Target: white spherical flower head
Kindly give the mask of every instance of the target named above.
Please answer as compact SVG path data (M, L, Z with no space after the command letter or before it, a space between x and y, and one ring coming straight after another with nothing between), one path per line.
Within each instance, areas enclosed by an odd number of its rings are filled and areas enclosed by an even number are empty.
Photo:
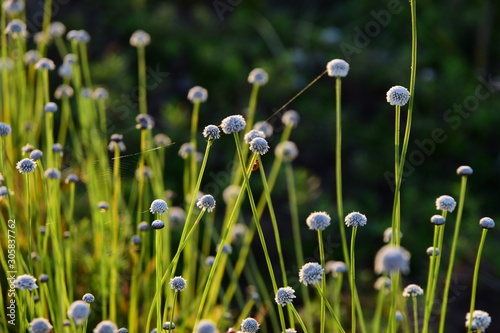
M310 230L325 230L330 224L331 219L329 215L325 212L313 212L307 217L306 222Z
M215 324L211 320L203 319L202 321L201 319L195 328L194 333L215 333L217 332Z
M44 174L47 179L50 179L59 180L61 176L61 172L58 170L54 168L50 168L46 170L45 170Z
M475 326L478 331L483 332L488 328L491 323L491 319L490 315L486 312L481 310L474 310L472 316L472 326ZM471 318L470 313L470 312L466 314L466 321L465 326L468 327L470 323Z
M22 21L18 19L14 19L8 23L6 27L5 32L6 34L15 38L18 37L25 37L26 35L26 24Z
M403 293L403 297L414 297L419 296L424 294L424 293L423 289L419 286L415 284L411 284L404 288Z
M49 26L49 33L51 37L52 38L56 38L61 37L65 34L66 30L66 26L63 23L59 22L51 22Z
M86 302L82 300L77 300L71 304L67 312L68 317L74 321L75 325L79 326L83 324L87 319L88 318L90 313L90 309Z
M268 75L266 71L264 69L260 68L255 68L249 73L248 80L249 83L261 86L266 84L268 81Z
M439 249L431 246L426 249L426 252L428 256L438 256L440 253Z
M438 210L442 210L450 212L453 212L456 206L456 202L451 196L447 195L443 195L439 197L438 197L435 202L437 211Z
M272 125L266 121L259 121L254 124L253 129L261 131L264 133L266 138L268 138L271 136L272 136L274 129Z
M87 293L83 295L82 300L87 303L89 303L89 304L94 302L95 300L95 299L94 295L90 293Z
M96 100L105 100L109 98L109 93L105 88L99 87L94 90L92 97Z
M480 219L479 223L482 228L487 229L492 229L495 227L495 223L494 220L489 217L484 217Z
M74 95L74 89L69 86L65 84L62 84L56 88L54 95L56 99L70 98L71 97Z
M155 122L153 117L147 114L138 114L135 119L137 123L136 128L140 130L146 130L153 129L155 125Z
M198 208L208 211L208 212L212 212L216 205L216 202L213 196L208 194L207 194L198 199L197 204L196 204Z
M58 111L58 107L56 103L52 102L48 102L44 107L44 111L48 113L54 113Z
M127 328L123 328L123 327L119 329L118 329L117 333L128 333L128 329Z
M299 281L305 285L318 283L321 281L324 270L318 263L312 262L310 262L303 265L299 272Z
M3 8L8 15L15 15L20 13L24 8L24 3L23 1L13 0L5 0L3 4Z
M220 137L220 131L218 127L214 125L209 125L205 127L203 131L203 136L209 140L213 140L221 138Z
M345 60L339 59L335 59L328 62L326 67L328 72L329 77L343 77L347 76L349 69L349 65Z
M351 227L357 227L366 225L367 221L367 220L366 216L358 212L352 212L345 217L345 222L346 226Z
M28 50L24 55L24 61L26 65L30 65L34 64L41 58L40 53L36 50Z
M0 137L4 137L10 135L11 131L11 126L2 122L0 122Z
M409 92L405 87L399 86L393 86L393 87L389 89L386 95L386 99L389 104L391 105L400 106L404 106L408 101L410 97L410 93Z
M297 333L297 331L296 330L292 328L288 328L284 333Z
M199 102L201 103L206 101L208 97L208 91L204 88L200 86L195 86L190 89L188 93L187 98L191 103Z
M275 149L275 153L278 158L285 162L290 162L297 158L298 154L298 149L295 143L294 143L290 141L283 141L278 144Z
M178 153L183 159L187 159L190 155L194 153L195 151L191 143L187 142L187 143L182 144L180 148Z
M154 214L160 214L160 215L164 214L168 211L168 207L166 202L164 200L160 199L155 199L151 204L150 208L150 212Z
M277 304L282 306L283 307L287 305L292 303L294 298L296 298L294 289L290 287L283 287L278 289L275 296L275 300Z
M223 244L222 249L222 253L224 253L230 255L232 253L232 249L231 245L227 244ZM220 244L219 243L216 247L216 252L218 252L220 248Z
M383 241L386 243L390 243L392 239L392 227L389 227L384 231L383 236ZM400 232L400 240L403 236L403 233Z
M433 215L430 220L432 224L437 225L441 225L445 224L446 220L445 219L442 215Z
M185 290L187 286L187 281L183 278L181 276L177 276L177 277L172 278L169 283L171 285L171 289L172 289L177 292L180 292Z
M25 158L18 162L17 161L16 168L21 173L30 173L34 171L37 165L35 161L31 159Z
M254 152L252 153L257 153L261 155L262 155L268 152L269 151L269 147L267 141L263 138L254 138L250 143L250 151Z
M118 329L116 325L116 324L111 321L107 320L103 321L102 321L94 328L93 333L116 333Z
M143 47L149 45L151 41L150 35L144 31L142 30L136 30L131 36L129 41L132 46L137 47Z
M51 71L55 69L55 65L53 61L47 58L41 58L40 61L39 59L35 65L35 69L40 71L43 70L47 70Z
M409 272L409 261L411 256L409 252L405 249L399 246L385 245L378 251L375 257L375 273L380 274L384 273L391 274L399 271L405 274Z
M49 333L53 328L53 327L47 319L43 318L36 318L31 321L29 325L30 325L30 332L33 333Z
M347 265L342 261L327 261L325 264L325 272L327 273L331 273L333 277L337 277L340 274L346 273L347 271Z
M241 115L234 115L224 118L221 123L221 127L222 131L226 134L230 134L239 132L245 129L246 125L246 123L244 119Z
M458 167L456 171L457 175L462 176L469 176L473 174L473 169L469 166L465 165L461 165L463 166Z
M284 113L281 119L282 123L286 126L289 126L296 127L300 121L300 117L297 111L293 110L289 110L285 112Z
M259 329L259 323L253 318L247 318L243 320L241 324L241 331L244 333L256 333Z
M245 142L249 144L253 139L258 138L264 138L265 140L265 133L259 130L254 129L245 134L244 139Z
M25 274L19 276L15 279L14 284L16 289L24 290L27 289L31 291L38 288L36 284L37 279L30 275Z
M157 230L163 229L165 225L163 221L161 220L154 220L151 224L151 228Z
M404 321L404 315L400 312L402 311L397 310L395 314L395 318L396 322L400 323Z

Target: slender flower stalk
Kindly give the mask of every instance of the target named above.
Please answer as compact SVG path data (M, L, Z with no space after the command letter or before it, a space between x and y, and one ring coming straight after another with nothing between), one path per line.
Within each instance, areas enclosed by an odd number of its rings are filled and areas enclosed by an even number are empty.
M337 326L342 333L346 333L340 321L334 311L327 298L323 290L319 284L320 283L314 283L315 286L323 300L324 300L327 307Z

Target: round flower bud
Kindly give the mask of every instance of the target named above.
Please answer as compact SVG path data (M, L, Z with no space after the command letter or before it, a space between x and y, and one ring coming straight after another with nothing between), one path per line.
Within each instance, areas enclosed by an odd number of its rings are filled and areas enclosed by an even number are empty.
M215 207L216 203L216 202L212 195L205 195L198 199L198 200L196 204L198 208L203 209L209 212L212 212Z
M98 100L105 100L109 98L109 94L107 90L104 88L100 87L95 89L92 95L93 99Z
M163 323L162 328L165 330L171 330L175 329L175 324L167 321L168 322Z
M204 102L206 101L208 97L208 93L206 89L200 86L193 86L189 91L187 97L188 100L193 103L200 102Z
M7 190L6 186L1 186L0 189L0 199L2 198L6 198L8 194L8 190Z
M119 329L118 329L117 333L128 333L128 329L123 327Z
M75 183L79 181L79 177L75 174L70 174L66 177L65 182L66 184L73 183Z
M53 327L47 319L43 318L37 318L35 319L34 319L29 323L30 327L30 332L33 333L50 333L53 328Z
M468 176L473 174L473 169L469 166L465 165L461 165L463 166L458 167L456 173L461 176Z
M60 37L64 35L66 31L66 28L64 24L60 22L51 22L49 26L49 33L51 37L51 38L55 38Z
M153 138L153 143L158 147L163 146L167 146L171 145L172 141L171 140L167 135L161 133L156 135Z
M47 58L41 58L35 65L35 69L40 71L43 70L47 70L51 71L55 69L55 65L53 61Z
M164 228L164 222L160 220L156 220L152 222L151 227L156 230L158 230Z
M383 241L386 243L390 243L392 239L392 227L388 227L384 232L383 237ZM403 233L400 232L400 240L403 236Z
M70 30L66 35L67 40L73 41L73 40L80 43L88 43L90 40L90 36L87 31L83 30Z
M484 217L480 219L479 223L482 228L487 229L492 229L495 227L495 223L494 220L488 217Z
M222 253L224 253L230 255L232 253L232 249L231 245L227 244L224 244L222 247ZM220 247L220 245L219 243L216 247L216 252L218 252Z
M52 146L52 151L55 153L57 153L61 155L62 157L63 153L63 148L61 144L59 143L54 143Z
M136 128L140 130L146 130L153 129L155 124L154 118L152 116L145 114L138 114L135 119L137 123Z
M40 160L43 155L43 152L40 150L36 149L34 150L30 153L30 157L29 158L35 161Z
M253 129L256 130L261 131L265 134L265 138L268 138L272 136L274 130L272 125L266 121L259 121L254 124Z
M245 134L244 139L245 142L249 144L253 139L258 138L264 138L265 140L265 133L259 130L256 130L254 129Z
M314 230L325 230L330 224L331 219L329 215L325 212L316 212L312 213L307 217L306 222L309 227L309 229Z
M424 293L423 289L419 286L415 284L411 284L404 288L403 293L403 297L413 297L423 295Z
M309 284L314 284L318 283L322 280L322 276L324 272L324 269L318 263L312 262L310 262L303 265L299 272L299 282L300 282L307 286Z
M195 328L194 333L216 333L217 331L215 325L212 321L204 319L202 320L200 320Z
M347 265L342 261L335 261L331 260L333 261L327 261L325 264L325 272L328 273L332 273L332 277L336 277L340 274L346 273L347 271Z
M5 0L3 4L3 10L4 8L6 14L11 15L15 15L20 13L24 8L24 3L23 1L15 0Z
M181 276L177 276L177 277L172 278L169 283L171 285L171 289L172 289L177 292L183 291L186 289L187 285L187 281L183 278Z
M58 69L58 75L62 78L71 79L73 76L73 71L71 65L66 63L63 63Z
M442 210L450 212L453 212L456 206L456 201L450 196L446 195L442 195L436 199L436 209L438 210Z
M68 317L74 321L75 325L80 326L86 321L90 313L90 309L87 304L87 303L81 300L77 300L72 303L69 308L67 312Z
M22 21L18 19L14 19L8 23L5 30L5 33L10 36L15 38L18 37L25 37L27 33L26 32L26 24Z
M278 289L275 296L275 300L277 304L282 306L283 307L287 305L292 303L294 298L296 298L294 289L290 287L283 287Z
M275 153L278 158L285 162L290 162L294 160L298 155L298 149L295 143L294 143L290 141L283 141L278 144L275 149Z
M0 122L0 137L4 137L8 136L11 132L11 126L2 122Z
M366 225L367 221L367 220L366 216L358 212L352 212L345 217L345 222L346 226L351 227L355 227L362 226Z
M409 91L405 88L401 86L393 86L393 87L389 89L386 95L386 99L389 104L391 105L404 106L408 101L410 97L410 95Z
M431 246L426 249L426 252L428 256L438 256L440 253L439 249Z
M409 271L409 267L410 253L405 249L401 247L389 245L385 245L378 251L375 257L375 267L374 269L376 274L380 274L384 273L390 274L395 272L400 271L405 275Z
M131 243L134 245L140 245L141 243L141 237L138 235L132 235L131 239Z
M38 280L42 283L44 283L48 282L49 278L50 277L46 274L42 274L40 275Z
M244 333L256 333L259 329L259 323L253 318L247 318L243 320L241 324L241 331Z
M245 129L246 125L246 123L244 119L241 115L234 115L224 118L221 123L221 127L222 131L226 134L230 134L239 132Z
M487 312L479 310L474 310L472 316L472 326L475 326L477 331L483 332L488 328L491 323L491 318L489 314ZM469 327L471 318L469 311L466 315L466 320L465 327Z
M89 304L94 302L95 301L95 297L90 293L87 293L83 295L82 300L87 303Z
M349 69L349 65L345 60L339 59L334 59L327 63L327 66L326 66L328 74L331 77L343 77L347 76Z
M160 199L155 199L151 204L150 208L150 212L154 214L164 214L168 211L168 207L166 202L164 200Z
M404 315L400 312L402 311L397 310L395 314L395 318L396 322L400 323L404 321Z
M45 105L44 110L46 112L54 113L58 111L58 106L54 102L50 102Z
M75 54L69 53L64 56L63 62L67 64L72 65L77 63L77 56Z
M268 75L266 71L261 68L255 68L249 73L248 80L249 83L261 86L266 84L268 81Z
M138 224L138 230L142 232L145 232L149 230L149 224L147 222L143 221Z
M150 35L144 31L142 30L136 30L131 36L129 41L132 46L137 47L143 47L149 45L151 41Z
M74 94L74 89L69 86L65 84L62 84L56 88L54 95L56 99L69 98L73 96Z
M187 143L182 144L180 148L178 153L183 159L187 159L189 156L189 155L194 153L195 151L191 143L187 142Z
M32 152L35 148L30 144L26 144L26 145L22 147L22 153L24 154L28 154Z
M209 140L213 140L221 138L220 137L220 131L218 127L214 125L209 125L205 127L203 131L203 136Z
M28 65L35 64L40 58L41 57L39 52L36 50L28 50L24 55L24 61L26 65Z
M116 325L116 324L111 321L107 320L103 321L102 321L94 328L93 333L115 333L118 329Z
M254 152L252 153L257 153L261 155L262 155L268 152L269 148L267 141L263 138L261 138L257 137L250 142L250 151Z
M82 98L88 99L92 98L93 92L91 88L82 88L80 94Z
M31 159L25 158L18 162L17 161L16 168L21 173L30 173L34 171L37 165L36 162Z
M446 221L444 217L440 215L433 215L430 220L432 224L437 225L441 225L445 224Z
M211 266L213 265L215 261L215 257L213 256L209 256L205 259L205 263L207 266Z
M71 323L68 319L64 319L63 321L63 325L64 327L68 327L72 324Z
M44 174L47 179L51 179L58 180L60 179L61 175L60 171L54 168L50 168L46 170L45 170Z
M283 124L287 126L289 126L296 127L300 121L300 117L297 111L293 110L287 110L283 115L281 119Z

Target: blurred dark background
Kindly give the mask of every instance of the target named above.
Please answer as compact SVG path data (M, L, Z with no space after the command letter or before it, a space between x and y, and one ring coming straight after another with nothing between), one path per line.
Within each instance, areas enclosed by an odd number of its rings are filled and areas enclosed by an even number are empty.
M182 162L176 153L181 144L188 141L191 105L185 98L190 87L200 85L209 90L209 100L201 106L200 127L218 123L226 116L239 113L247 106L251 87L247 82L247 75L254 67L263 67L269 74L269 83L261 89L256 120L268 120L277 124L276 133L269 141L272 148L279 139L280 123L273 113L322 72L330 59L343 58L350 63L350 73L343 81L342 103L343 115L343 155L345 212L360 211L368 217L368 225L358 232L358 287L372 299L372 285L376 277L372 272L374 252L382 245L382 231L391 224L392 192L385 175L393 169L393 146L394 110L385 100L386 91L393 85L409 86L411 39L409 1L257 1L229 0L199 1L91 0L79 1L55 0L53 20L65 23L68 29L85 29L92 35L89 50L93 82L108 89L111 95L108 113L113 126L109 132L126 132L128 153L139 151L138 132L134 130L137 58L135 49L129 45L129 37L137 28L150 32L152 43L146 50L148 69L161 75L153 76L148 94L149 111L158 121L154 133L167 133L175 143L168 148L169 163L165 175L167 188L180 191L180 170ZM434 202L439 195L448 194L458 199L459 179L454 170L463 163L475 170L469 181L454 281L457 287L450 292L448 332L463 332L464 318L469 306L471 277L481 232L478 222L484 215L500 220L500 157L499 152L500 26L498 2L454 0L436 1L418 0L418 58L415 107L405 178L402 190L402 243L412 254L412 271L404 282L425 285L428 263L425 249L431 245L433 228L428 219L436 213ZM314 210L324 210L336 217L334 169L334 79L324 76L287 107L300 112L302 121L291 135L301 154L295 162L301 220ZM490 332L500 331L500 259L497 254L500 237L497 230L491 230L486 241L478 287L477 308L489 312L493 320ZM220 193L212 193L221 202L222 183L216 177L232 158L233 142L227 139L217 142L210 158L205 184L218 184ZM290 235L285 181L280 181L274 195L284 235ZM304 243L306 255L312 256L316 245L315 233L308 231L304 223ZM449 215L445 244L450 245L455 212ZM330 237L339 242L335 217ZM51 53L57 65L62 62L53 46ZM340 248L335 247L332 258L341 259ZM39 9L34 3L28 5L28 14ZM441 267L447 267L446 247ZM289 251L293 250L293 242L284 242ZM270 163L273 157L265 155L264 162ZM436 141L435 131L442 133ZM135 163L130 163L131 176Z

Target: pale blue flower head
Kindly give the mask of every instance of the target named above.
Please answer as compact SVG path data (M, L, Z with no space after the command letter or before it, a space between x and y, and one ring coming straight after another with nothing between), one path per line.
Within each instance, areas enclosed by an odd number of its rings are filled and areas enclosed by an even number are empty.
M20 13L24 8L24 2L19 0L7 0L3 2L3 10L4 8L6 14L11 15L15 15Z
M419 286L415 284L411 284L407 286L406 286L403 291L403 297L414 297L419 296L424 294L424 293L423 289Z
M30 327L30 332L33 333L50 333L53 328L53 327L47 319L43 318L35 318L29 323Z
M484 229L492 229L495 227L495 223L494 220L489 217L482 217L479 222L480 226Z
M305 285L318 283L322 280L322 276L324 272L324 269L318 263L312 262L310 262L303 265L299 272L299 281Z
M331 219L329 215L325 212L313 212L307 217L306 222L309 227L309 229L314 230L325 230L330 224Z
M172 323L168 321L164 323L163 324L162 326L163 330L171 330L175 329L176 326L175 325L172 321Z
M10 135L11 131L11 126L5 123L1 122L0 123L0 137L4 137Z
M333 261L327 261L325 264L325 272L327 273L331 273L333 277L337 277L339 274L343 274L347 272L347 265L342 261L335 261L331 260Z
M44 107L44 111L50 113L54 113L58 111L58 107L56 103L52 102L48 102Z
M208 91L204 88L200 86L193 86L189 91L187 97L188 100L193 103L198 102L204 102L207 100L208 96Z
M39 59L35 65L35 69L40 71L43 70L47 70L51 71L55 69L55 65L53 61L47 58L41 58L40 61Z
M151 227L156 230L163 229L165 225L163 221L161 220L155 220L151 223Z
M274 129L272 125L266 121L259 121L254 124L253 129L256 130L262 131L265 135L266 138L272 137Z
M177 276L177 277L172 278L169 283L171 285L171 289L172 289L177 292L183 291L186 289L187 285L187 281L183 278L181 276Z
M209 125L205 127L203 131L203 136L209 140L213 140L221 138L220 137L220 131L218 127L218 126L213 125Z
M60 85L56 88L54 95L56 99L69 98L73 96L74 95L74 91L73 88L68 85L64 84Z
M61 172L58 170L54 168L50 168L46 170L45 170L44 174L47 179L59 180L61 176Z
M407 250L402 247L389 245L385 245L378 251L375 257L375 267L374 269L376 274L380 274L384 273L391 274L399 271L405 274L409 272L409 263L411 255Z
M482 333L483 332L489 327L491 323L491 319L490 315L486 312L481 310L474 310L472 316L472 326L476 326L476 330L478 330ZM470 323L471 318L470 313L470 312L466 314L466 321L465 326L468 327Z
M40 53L36 50L28 50L24 55L24 61L26 65L28 65L35 64L41 57Z
M287 126L289 126L296 127L300 121L300 117L297 111L293 110L289 110L285 112L284 113L281 119L283 124Z
M431 246L426 249L426 252L428 256L438 256L440 253L439 249Z
M266 138L265 133L259 130L253 129L245 134L244 138L245 142L249 144L253 139L258 138Z
M456 173L460 176L468 176L473 174L473 169L469 166L465 165L461 165L463 166L458 167Z
M326 67L327 69L328 75L331 77L343 77L347 76L349 69L349 65L345 60L339 59L334 59L329 62L328 62Z
M38 288L36 284L36 278L30 275L26 274L18 276L17 277L14 282L15 288L18 289L23 290L27 289L31 291Z
M259 323L253 318L247 318L243 320L241 324L241 331L244 333L256 333L259 329Z
M204 195L200 198L198 200L196 204L198 208L205 210L208 212L212 212L216 205L216 202L213 196L208 194L206 195Z
M180 148L178 153L181 158L186 159L190 156L189 155L195 152L194 148L191 144L190 142L185 142L187 143L182 144Z
M405 87L399 86L393 86L393 87L389 89L386 95L386 99L387 101L390 105L403 106L407 103L410 97L410 93L409 92Z
M86 321L89 316L90 312L90 309L85 301L81 300L77 300L72 303L69 308L67 312L68 317L74 321L75 325L80 326Z
M154 214L165 214L168 210L168 206L166 202L164 200L160 199L155 199L151 204L150 208L150 212Z
M352 212L345 217L345 222L346 226L351 227L357 227L366 225L367 221L367 220L366 216L358 212Z
M49 33L51 37L51 38L55 38L60 37L64 35L66 31L66 26L62 23L57 21L55 22L50 23L49 28Z
M195 328L194 333L216 333L217 331L215 324L211 320L203 319L204 320L200 320Z
M287 287L283 287L278 289L275 296L275 302L283 307L287 305L292 303L294 298L296 298L294 289L288 286Z
M446 220L445 219L442 215L433 215L430 220L432 224L437 225L441 225L445 224Z
M103 321L102 321L94 328L93 333L117 333L118 328L117 328L116 324L111 321L107 320Z
M240 115L233 115L223 119L221 123L221 127L222 131L226 134L230 134L239 132L245 129L246 125L245 119Z
M8 35L12 37L25 37L27 33L26 30L26 24L22 21L18 19L14 19L8 23L4 32Z
M63 63L58 69L58 74L61 78L65 78L70 79L73 77L73 70L70 64L66 63Z
M290 162L297 158L298 154L298 149L295 143L290 141L285 141L281 142L276 146L275 151L276 156L284 162Z
M30 173L34 171L37 165L36 162L31 159L25 158L16 163L16 169L21 173Z
M150 35L146 32L142 30L136 30L131 36L129 41L132 46L137 47L143 47L149 45L151 41Z
M250 151L254 152L252 153L257 153L261 155L262 155L268 152L269 148L267 141L263 138L262 138L256 137L258 138L254 138L250 143Z
M386 243L390 243L392 239L392 233L393 235L392 228L393 227L389 227L387 228L386 228L383 234L383 241ZM401 231L399 232L400 240L403 236L403 233Z
M105 100L109 98L109 93L106 89L102 87L99 87L95 89L92 95L93 99L98 100Z
M436 199L436 209L438 210L442 210L450 212L453 212L456 206L456 202L451 196L447 195L442 195Z
M249 73L248 80L249 83L261 86L266 84L268 81L268 75L266 71L264 69L260 68L255 68Z
M94 302L95 300L95 299L94 295L90 293L87 293L83 295L82 300L87 303L89 304Z
M154 118L151 116L147 114L138 114L135 119L137 123L136 128L140 130L149 130L154 128L155 124Z

